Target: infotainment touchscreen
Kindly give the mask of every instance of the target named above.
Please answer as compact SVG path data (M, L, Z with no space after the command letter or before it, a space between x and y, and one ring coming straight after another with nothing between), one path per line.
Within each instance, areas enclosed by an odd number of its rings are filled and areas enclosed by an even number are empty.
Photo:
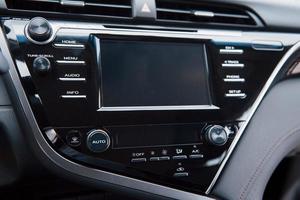
M160 108L167 107L197 106L204 105L211 105L211 101L208 80L208 69L204 43L196 41L175 41L170 39L163 41L164 40L155 41L155 39L138 39L134 40L115 38L106 38L100 38L100 58L101 62L100 66L101 80L100 88L101 94L101 107L128 107L143 108L152 107L155 111L155 106Z

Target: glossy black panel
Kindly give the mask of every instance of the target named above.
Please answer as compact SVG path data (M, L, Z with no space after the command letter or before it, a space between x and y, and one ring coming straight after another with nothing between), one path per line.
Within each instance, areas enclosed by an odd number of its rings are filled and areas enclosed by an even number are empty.
M142 34L137 31L129 30L127 34L121 33L123 29L109 30L100 25L89 25L82 28L78 27L57 29L53 41L42 45L33 44L24 34L25 27L28 21L18 20L6 20L4 24L9 44L24 88L40 128L53 146L61 155L75 162L95 168L168 186L198 193L204 193L212 181L232 142L240 127L247 118L247 114L257 96L282 56L290 48L289 44L284 44L281 48L265 45L253 45L254 36L248 37L244 36L228 35L214 36L183 32L177 35L171 32L146 32ZM207 62L201 78L205 79L205 83L197 79L197 84L203 84L195 96L195 101L199 102L199 95L203 93L205 101L200 104L212 103L214 107L206 107L177 110L127 110L109 111L101 110L102 89L112 87L104 96L112 96L117 105L129 105L128 97L134 99L136 105L152 105L153 101L147 103L144 97L130 91L125 99L120 93L126 91L127 86L120 92L118 85L110 85L103 87L103 81L114 80L119 77L129 80L132 73L123 69L122 74L115 75L121 66L117 66L118 70L110 69L104 73L101 69L103 63L113 62L108 66L114 68L118 58L123 56L122 61L126 60L128 52L121 54L125 47L119 50L116 57L114 48L101 54L101 45L110 47L111 44L101 44L101 31L105 32L105 38L125 38L129 41L147 40L153 44L158 41L171 41L174 46L193 41L194 50L199 52L199 63ZM104 153L93 153L87 145L87 140L90 130L101 129L107 133L111 142L109 147ZM221 125L229 137L228 142L223 146L212 146L204 135L208 126L216 124ZM45 74L35 73L33 62L38 57L47 58L51 64L50 70ZM176 75L171 69L160 73L172 80L168 84L175 86L181 82L174 82ZM181 90L183 95L188 93L190 99L195 90L187 91L191 87L184 78L181 83L188 85ZM185 51L181 54L190 54L188 49L179 49L172 63L176 64L185 60L177 57L180 51ZM134 76L136 87L144 87L146 83ZM160 78L158 82L150 86L158 90L157 86L164 79ZM138 54L142 47L132 50ZM147 57L146 62L156 64ZM108 142L103 140L97 140L95 144L103 142ZM160 52L151 52L157 57ZM155 46L155 50L159 51L159 46ZM170 34L169 38L162 34ZM200 77L198 71L194 75ZM106 56L103 60L99 55ZM184 104L184 99L179 104ZM209 90L209 102L207 95ZM159 72L154 74L158 76Z
M124 40L120 39L112 39L99 36L101 57L102 99L101 103L103 107L131 106L170 106L193 105L211 105L207 82L207 65L204 45L198 42L183 43L182 41L157 41L157 38L143 39L138 40L128 37Z

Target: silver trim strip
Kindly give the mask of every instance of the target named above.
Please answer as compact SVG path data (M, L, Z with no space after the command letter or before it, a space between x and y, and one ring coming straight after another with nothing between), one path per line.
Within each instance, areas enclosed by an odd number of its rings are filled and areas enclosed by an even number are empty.
M245 52L241 49L220 49L219 52L221 54L242 54Z
M83 1L68 0L60 0L60 4L64 6L70 6L79 7L83 7L85 6L85 2Z
M137 106L119 107L102 107L97 111L149 111L154 110L158 111L167 110L216 110L220 109L219 107L212 105L187 105L185 106Z
M233 94L227 93L226 92L225 97L234 98L242 98L246 97L246 94L245 93Z
M62 95L59 97L66 99L86 99L86 95Z
M58 43L54 43L54 46L60 48L80 48L84 49L85 47L85 45L81 44L68 44Z
M245 65L242 63L231 64L227 63L222 63L222 67L227 68L231 68L229 67L236 68L244 68Z
M282 68L286 62L296 51L300 49L300 41L298 41L295 45L288 50L279 62L275 68L271 75L262 89L254 103L250 109L245 121L241 126L232 143L228 150L228 151L217 172L213 180L208 188L205 194L209 194L212 190L217 181L221 174L226 164L234 150L239 140L244 132L250 121L257 109L267 92L273 83L277 75Z
M211 18L215 16L216 15L212 12L208 11L203 11L197 10L193 12L193 15L197 17L210 17Z
M251 44L252 48L256 50L271 51L283 51L284 47L282 43L279 41L268 41L256 40L251 42L253 43Z
M59 78L60 81L86 81L86 78Z
M223 81L226 82L245 82L245 79L243 78L224 78Z
M85 61L80 61L66 60L56 60L56 63L61 64L68 64L81 65L85 65L86 64Z

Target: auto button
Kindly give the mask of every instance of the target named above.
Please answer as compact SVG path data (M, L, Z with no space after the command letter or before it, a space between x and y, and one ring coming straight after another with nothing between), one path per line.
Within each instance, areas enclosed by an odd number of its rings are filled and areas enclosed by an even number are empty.
M108 134L105 131L101 130L93 130L89 132L87 138L87 146L91 152L100 153L105 151L109 148L110 144L110 138Z

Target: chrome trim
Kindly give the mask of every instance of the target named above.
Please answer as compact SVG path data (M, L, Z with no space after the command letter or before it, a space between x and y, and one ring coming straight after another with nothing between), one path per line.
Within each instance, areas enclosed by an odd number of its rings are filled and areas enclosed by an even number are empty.
M195 10L197 11L193 11L193 15L197 17L210 17L211 18L215 16L216 15L212 12L208 11L201 11Z
M86 81L86 78L59 78L60 81Z
M245 52L241 49L220 49L219 52L221 54L242 54Z
M242 63L231 63L233 64L227 63L222 63L222 67L227 68L232 68L230 67L235 68L244 68L245 65Z
M86 99L87 96L85 95L61 95L60 97L64 99Z
M253 49L257 50L276 51L283 51L284 47L282 43L279 41L269 41L255 40L254 42L253 40L251 45ZM259 46L256 46L257 45Z
M72 65L70 64L79 65L84 65L87 63L85 61L81 61L67 60L56 60L56 63L61 64L68 64Z
M83 7L85 6L85 2L83 1L68 0L60 0L60 4L63 6L70 6L79 7Z
M85 45L81 44L68 44L58 43L54 43L54 46L60 48L77 48L84 49L85 47Z
M223 81L226 82L245 82L245 79L243 78L224 78Z
M218 170L213 180L208 188L205 194L209 194L212 190L217 181L221 174L226 164L234 150L239 140L244 132L250 121L257 109L267 92L273 83L277 75L282 68L286 62L296 51L300 49L300 41L299 41L288 50L282 58L277 65L269 78L259 94L254 103L250 109L245 121L241 126L232 143L229 148L227 153Z
M234 98L245 98L246 96L246 94L244 93L240 93L236 94L232 93L234 94L227 93L226 92L225 97Z
M148 111L155 110L159 111L166 110L216 110L220 109L219 107L212 105L187 105L183 106L131 106L125 107L127 106L121 107L102 107L97 110L99 111Z

